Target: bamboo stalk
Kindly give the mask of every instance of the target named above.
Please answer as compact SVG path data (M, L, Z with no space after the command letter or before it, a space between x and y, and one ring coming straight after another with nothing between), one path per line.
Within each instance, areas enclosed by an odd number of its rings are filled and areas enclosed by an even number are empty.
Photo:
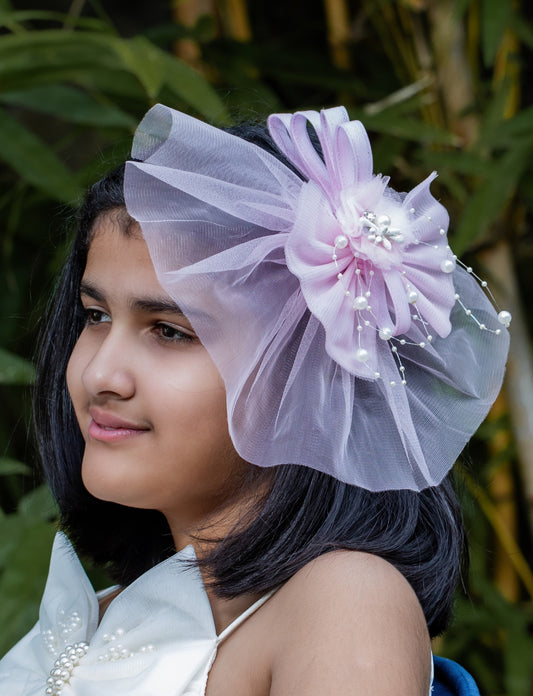
M252 33L246 0L224 0L221 4L223 25L226 33L229 37L238 41L247 42L252 40Z
M517 514L515 502L515 489L510 458L505 454L509 450L511 435L508 429L500 427L490 440L489 447L492 459L499 459L505 455L505 460L499 464L491 477L490 488L491 498L497 511L509 533L513 538L517 538ZM498 540L494 552L494 581L504 596L511 602L516 602L519 598L520 588L518 576L506 550ZM501 393L494 405L489 416L489 420L495 423L508 411L509 407L504 393Z
M350 24L348 6L346 0L324 0L324 4L328 33L328 40L332 56L333 63L338 67L342 69L346 69L350 68L351 64L350 54L348 49L348 45L350 37Z
M450 128L454 132L462 139L465 145L469 145L474 142L477 136L479 124L476 116L463 114L474 102L474 89L470 66L465 56L465 34L461 23L454 16L454 0L439 0L428 4L428 11L440 90Z
M513 317L509 358L506 377L506 389L515 441L517 449L523 488L523 494L527 506L530 528L533 529L533 363L530 347L530 339L522 305L511 252L508 244L503 242L495 248L483 254L482 258L491 270L495 295L500 303L511 311Z
M172 4L174 21L186 27L193 27L199 18L203 15L209 14L214 15L215 11L214 0L173 0ZM201 56L201 49L197 42L191 39L180 39L176 42L174 50L177 56L199 71L203 71Z

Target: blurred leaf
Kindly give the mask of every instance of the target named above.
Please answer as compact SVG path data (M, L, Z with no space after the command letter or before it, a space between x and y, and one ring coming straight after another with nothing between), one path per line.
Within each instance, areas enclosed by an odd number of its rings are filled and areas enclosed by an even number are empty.
M403 139L425 144L446 145L458 145L458 138L454 134L435 127L429 124L414 118L399 118L393 109L376 114L369 114L362 110L350 109L350 118L360 119L368 130L384 133Z
M66 121L93 126L123 128L133 130L136 124L136 119L111 104L95 100L87 94L70 86L62 85L47 85L16 91L0 93L0 101L11 105L15 105L52 115Z
M228 120L227 112L222 102L204 77L191 68L187 64L159 49L143 37L124 39L110 35L78 31L44 30L0 37L0 89L8 92L53 82L71 80L80 85L90 85L113 94L122 94L127 86L127 93L134 93L136 87L131 81L132 77L143 90L137 90L137 97L146 96L151 105L164 84L185 103L191 106L203 116L219 121Z
M24 474L26 475L31 473L31 469L25 464L16 460L3 457L5 458L0 458L0 476L4 476L14 474Z
M35 374L33 365L26 360L1 348L0 349L0 384L23 385L32 383L34 379ZM0 113L0 124L1 122L1 111ZM2 137L0 134L0 142Z
M530 691L531 681L533 674L533 661L531 658L533 654L533 638L528 634L526 626L526 630L510 632L505 649L504 657L505 661L504 680L507 696L530 696Z
M45 584L48 571L50 551L55 531L53 525L40 522L27 525L23 519L15 515L9 517L9 521L0 520L0 539L6 536L5 531L11 532L12 538L16 538L16 544L10 544L3 572L0 576L0 622L2 629L0 636L0 655L7 651L17 639L23 636L37 620L40 601Z
M56 504L47 485L43 484L30 493L24 496L20 502L18 511L21 516L30 519L44 521L48 521L58 515L57 504Z
M13 23L19 24L35 20L48 22L53 21L64 24L67 18L72 19L69 15L60 12L32 10L12 11L0 2L0 26L9 26ZM110 31L111 29L107 23L97 18L85 17L77 17L75 20L75 26L79 28L91 29L101 31Z
M511 12L511 4L509 0L482 0L481 6L482 10L482 42L483 58L485 66L492 66L494 62L504 33L507 29Z
M522 43L529 48L533 48L533 27L528 19L523 15L516 14L510 18L510 27Z
M0 158L9 164L19 175L23 179L60 201L71 202L78 197L80 191L71 172L69 172L50 147L14 119L4 110L0 108Z
M453 236L453 249L459 255L463 254L467 248L483 239L490 227L492 222L500 216L509 202L525 169L529 163L533 146L533 138L528 142L522 142L513 149L503 155L490 169L490 175L472 195L459 221Z
M422 149L419 154L421 161L425 162L427 167L431 167L436 170L447 169L461 174L479 176L486 176L489 164L486 158L468 152L464 150L459 150L451 152L430 150Z

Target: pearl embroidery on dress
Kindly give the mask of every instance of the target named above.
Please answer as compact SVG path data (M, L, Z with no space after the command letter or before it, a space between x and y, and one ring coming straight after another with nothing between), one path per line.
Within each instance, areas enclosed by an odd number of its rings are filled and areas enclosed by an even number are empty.
M65 646L65 650L61 652L54 663L47 681L47 686L45 692L46 696L60 696L63 689L64 685L69 683L71 677L75 667L79 664L80 659L85 656L89 648L89 644L84 641Z
M114 633L104 634L103 639L105 643L109 645L105 653L98 655L98 661L101 662L115 661L132 657L136 654L135 652L130 650L120 642L125 633L124 628L118 628ZM137 653L153 652L155 647L151 644L141 646Z
M59 650L59 643L63 644L73 632L77 631L82 625L82 620L79 612L75 611L68 615L63 609L58 612L57 631L49 629L42 632L42 639L48 651L53 655L57 655Z

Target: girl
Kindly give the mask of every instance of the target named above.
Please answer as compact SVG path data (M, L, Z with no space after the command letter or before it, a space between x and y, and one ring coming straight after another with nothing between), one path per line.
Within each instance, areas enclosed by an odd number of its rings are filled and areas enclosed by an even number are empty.
M159 104L148 113L136 133L131 161L92 187L81 209L77 236L52 308L42 348L35 399L36 426L46 474L61 510L61 526L77 549L108 568L118 585L95 595L64 533L57 535L38 625L0 662L1 691L12 696L180 695L285 696L336 694L428 695L432 680L430 637L443 631L449 619L464 539L460 516L447 473L466 441L481 422L500 388L507 349L509 313L496 314L469 268L464 271L446 243L447 214L428 191L433 175L408 194L396 194L373 169L366 131L341 108L269 117L269 128L243 127L224 132Z

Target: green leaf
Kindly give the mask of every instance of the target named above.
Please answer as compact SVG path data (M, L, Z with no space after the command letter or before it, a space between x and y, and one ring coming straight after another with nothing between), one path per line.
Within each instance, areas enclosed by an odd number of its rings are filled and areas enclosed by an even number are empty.
M480 241L485 236L491 225L500 216L511 199L523 172L529 163L533 146L533 139L526 142L521 142L514 148L505 154L490 168L490 175L470 199L463 213L453 236L453 249L459 255L463 254L469 246Z
M5 26L9 27L14 23L20 23L34 21L56 22L63 24L68 20L72 20L71 16L61 12L32 10L14 11L7 11L1 2L0 5L0 26ZM111 29L107 23L99 19L88 17L76 17L74 22L76 27L81 27L101 31L110 31Z
M3 476L15 474L24 474L26 475L31 473L31 469L25 464L16 460L9 458L0 458L0 476Z
M76 84L103 90L111 94L125 94L124 90L138 98L144 98L148 105L152 104L164 86L184 103L211 120L228 121L227 111L221 100L205 78L182 61L156 47L143 37L124 39L112 35L78 31L45 30L0 36L0 90L10 92L60 81L72 81Z
M55 532L54 526L48 523L38 522L29 525L17 516L11 515L7 526L16 539L16 543L11 545L4 569L0 577L0 624L2 628L0 635L0 655L6 651L31 628L38 618L38 610L48 571L50 550ZM1 531L5 521L0 521L0 537L4 536Z
M30 384L34 381L35 374L33 365L28 361L16 355L9 352L0 347L0 384L21 385ZM0 112L0 124L1 122L1 110ZM2 136L0 133L0 143Z
M420 160L426 163L426 166L439 170L444 169L448 169L455 172L467 175L482 176L486 176L488 164L487 157L461 150L448 152L422 149L419 154Z
M232 123L228 112L223 102L205 78L185 63L168 54L161 52L161 68L165 76L165 86L170 92L184 102L192 107L200 114L211 121L220 125Z
M158 94L165 79L165 74L162 68L162 60L163 52L156 47L143 37L135 37L129 40L125 40L117 39L109 43L122 60L123 66L130 72L135 75L143 87L150 100L154 100Z
M16 171L21 178L59 201L71 202L78 197L80 191L72 174L59 159L51 148L47 145L34 134L12 118L5 110L0 109L0 157Z
M522 15L515 14L511 19L509 24L511 29L524 44L531 49L533 46L533 27L529 21Z
M376 115L372 115L368 114L363 111L357 112L351 109L350 114L351 118L359 118L364 122L366 129L395 136L403 139L426 144L457 145L458 141L457 136L451 133L435 127L414 118L398 118L396 114L387 111Z
M78 89L69 86L52 84L47 86L39 86L23 90L0 93L0 101L11 105L15 105L52 115L61 119L75 123L92 126L122 128L132 130L136 124L136 119L111 104L98 101Z
M44 484L43 484L27 495L19 502L18 513L23 517L36 520L47 521L57 516L57 505L51 494L50 489Z
M508 27L512 9L510 0L482 0L482 48L484 64L488 67L493 65L504 33Z

